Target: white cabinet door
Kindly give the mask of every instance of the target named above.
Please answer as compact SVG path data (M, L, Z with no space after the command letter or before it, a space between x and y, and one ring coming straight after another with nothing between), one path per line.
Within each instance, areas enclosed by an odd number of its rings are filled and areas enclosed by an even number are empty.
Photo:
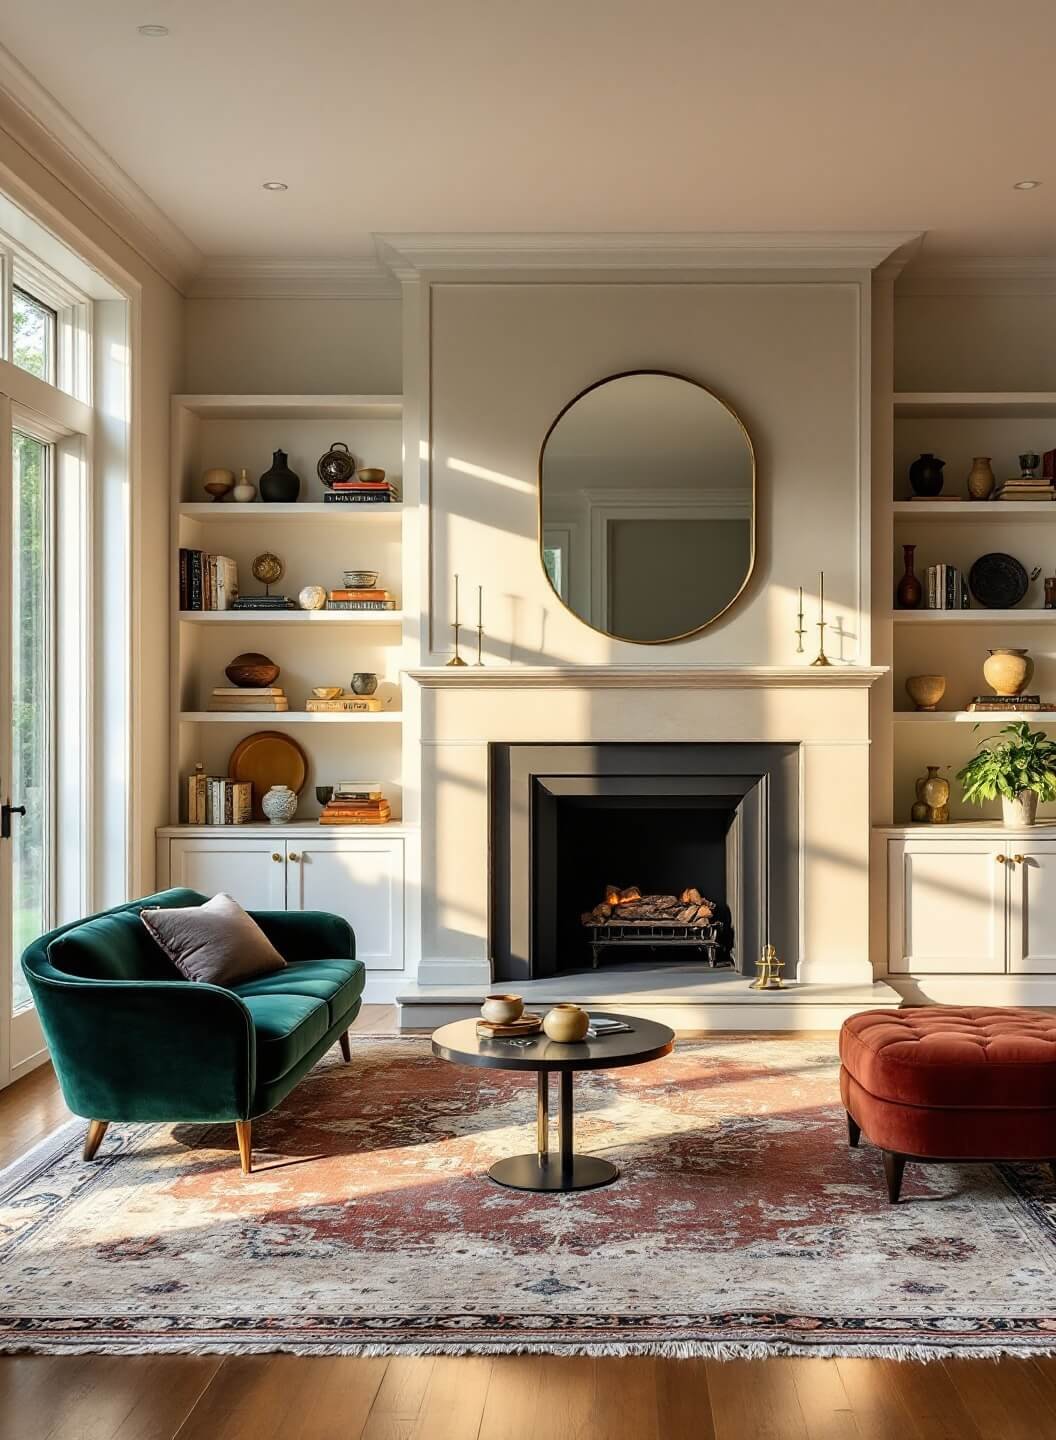
M1004 861L1005 847L993 842L924 840L890 841L889 850L890 937L889 969L892 974L1004 973L1006 966L1006 874L1014 867ZM1056 926L1049 932L1056 937Z
M402 838L357 836L311 839L301 846L291 839L288 843L288 904L290 909L330 911L348 920L356 934L356 954L370 970L401 970L404 965L404 850Z
M1031 841L1021 837L1003 847L1011 858L1008 864L1010 895L1009 918L1009 970L1021 973L1056 973L1056 841Z
M208 895L224 892L229 894L247 910L282 910L286 908L286 872L290 868L286 862L287 841L269 838L240 837L233 835L229 838L195 837L179 838L170 840L170 886L187 886Z

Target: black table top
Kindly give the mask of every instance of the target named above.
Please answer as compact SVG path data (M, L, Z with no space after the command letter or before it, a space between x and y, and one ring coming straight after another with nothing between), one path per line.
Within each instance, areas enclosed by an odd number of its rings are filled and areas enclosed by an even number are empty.
M671 1052L674 1046L675 1033L667 1025L610 1012L591 1011L592 1016L624 1020L632 1030L570 1044L552 1041L541 1031L535 1036L525 1037L531 1044L514 1044L506 1039L477 1036L475 1019L457 1021L440 1028L432 1034L432 1051L439 1057L459 1064L519 1071L568 1071L627 1067L659 1058Z

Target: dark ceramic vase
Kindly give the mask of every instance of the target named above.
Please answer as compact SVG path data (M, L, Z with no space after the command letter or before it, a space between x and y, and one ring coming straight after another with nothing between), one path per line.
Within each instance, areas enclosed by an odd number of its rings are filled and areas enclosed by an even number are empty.
M274 452L272 466L259 478L259 494L262 502L273 503L292 503L298 499L300 487L300 477L289 467L286 453L280 449Z
M923 595L922 586L914 571L914 559L915 545L903 545L905 572L898 585L896 593L897 607L901 609L915 609L920 606Z
M910 484L915 495L922 497L937 497L943 490L943 468L946 462L925 451L911 465L909 471Z

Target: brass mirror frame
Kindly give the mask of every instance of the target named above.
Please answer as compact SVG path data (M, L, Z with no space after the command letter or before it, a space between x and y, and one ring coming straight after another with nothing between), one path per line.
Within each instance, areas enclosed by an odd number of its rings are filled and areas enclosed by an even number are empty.
M754 573L757 549L757 459L751 437L740 416L724 398L705 384L677 371L655 368L641 368L612 373L585 387L563 406L547 429L540 448L537 469L538 481L537 525L540 564L547 583L561 606L578 621L595 632L622 643L651 646L672 644L697 636L720 620L736 603L744 593ZM749 562L741 585L723 608L702 624L680 634L657 639L643 640L617 635L591 623L571 607L560 594L553 582L545 565L543 511L543 466L546 449L552 435L562 419L577 403L598 388L618 380L637 376L656 376L680 380L701 390L722 406L738 425L747 447L752 466Z

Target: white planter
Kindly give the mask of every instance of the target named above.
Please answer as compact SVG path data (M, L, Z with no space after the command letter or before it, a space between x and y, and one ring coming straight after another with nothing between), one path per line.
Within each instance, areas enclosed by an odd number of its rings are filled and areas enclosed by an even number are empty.
M1002 817L1004 825L1021 827L1034 825L1036 821L1038 794L1031 790L1022 790L1014 799L1002 797Z

